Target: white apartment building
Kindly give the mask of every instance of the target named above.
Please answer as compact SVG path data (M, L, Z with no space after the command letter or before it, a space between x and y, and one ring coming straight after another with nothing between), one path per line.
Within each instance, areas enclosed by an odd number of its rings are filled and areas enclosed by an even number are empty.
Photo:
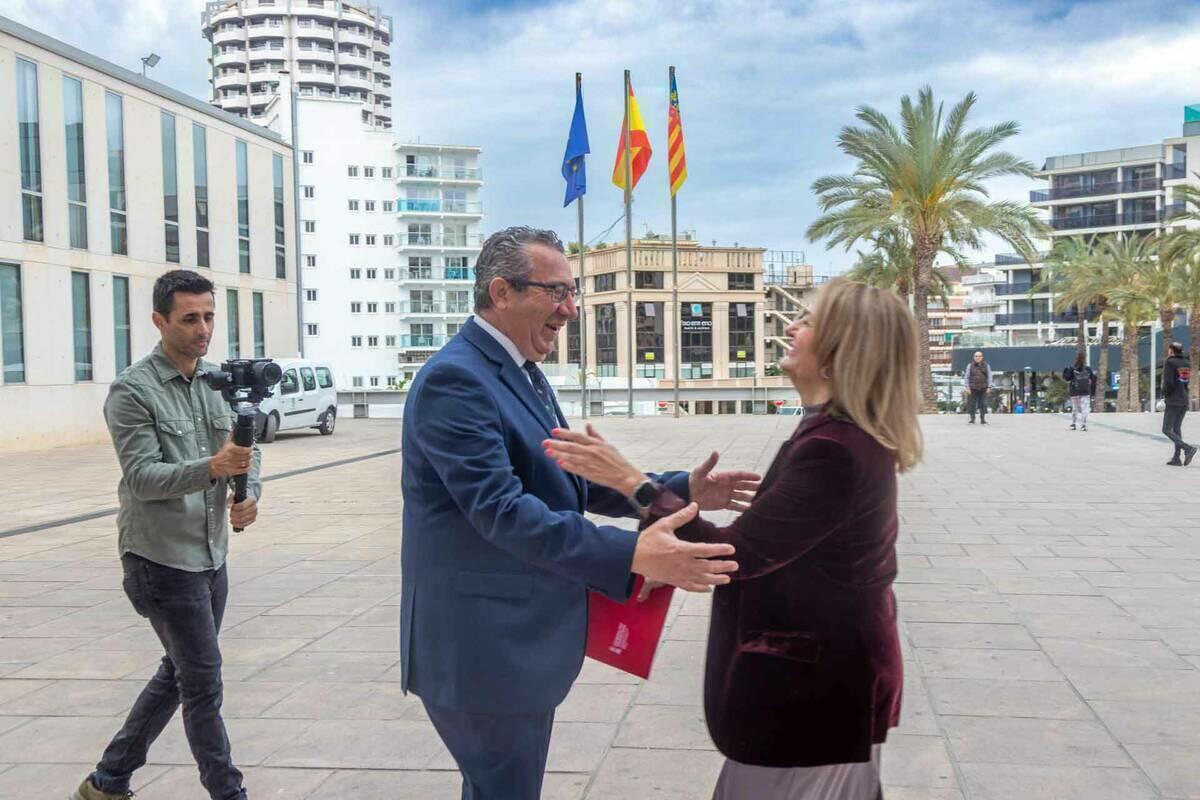
M396 208L400 262L398 277L400 300L400 329L397 356L402 380L410 381L422 364L456 332L473 312L474 266L482 244L481 228L483 213L481 194L483 185L479 147L398 142L395 146L398 194Z
M292 74L301 96L352 99L360 103L362 124L390 129L392 120L391 62L390 55L392 19L373 6L341 0L214 0L202 14L202 35L211 43L210 68L211 100L216 106L264 125L268 105L277 93L282 71Z
M151 321L153 283L165 270L196 268L216 283L217 324L209 358L295 355L298 349L293 216L292 150L277 135L0 16L0 146L0 419L0 451L106 440L102 409L108 385L121 370L149 352L160 339Z

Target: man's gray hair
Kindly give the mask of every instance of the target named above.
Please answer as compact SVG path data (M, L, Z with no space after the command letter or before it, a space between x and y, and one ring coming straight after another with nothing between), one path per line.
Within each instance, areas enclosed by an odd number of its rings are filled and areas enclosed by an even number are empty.
M554 231L521 226L513 226L492 234L483 245L476 264L474 290L476 312L491 307L490 282L498 277L511 282L518 282L528 278L532 271L532 263L526 250L526 245L537 244L549 247L560 252L564 251L563 243Z

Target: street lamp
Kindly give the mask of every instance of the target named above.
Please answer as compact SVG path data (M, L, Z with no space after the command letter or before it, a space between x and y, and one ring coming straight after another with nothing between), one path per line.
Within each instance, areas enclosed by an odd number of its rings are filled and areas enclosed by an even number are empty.
M161 59L159 55L153 52L152 51L149 55L141 58L142 66L142 73L143 77L146 77L147 68L153 68L159 63Z

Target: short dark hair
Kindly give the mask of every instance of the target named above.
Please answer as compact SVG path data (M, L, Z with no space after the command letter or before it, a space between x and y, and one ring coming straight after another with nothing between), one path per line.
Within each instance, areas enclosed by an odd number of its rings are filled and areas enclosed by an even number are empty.
M1073 365L1074 369L1084 369L1086 360L1085 354L1081 352L1077 352L1075 360Z
M201 294L208 293L213 295L215 301L215 287L211 280L194 271L181 269L169 271L161 275L155 282L153 293L153 309L165 317L169 317L174 308L174 293L181 292L187 294Z
M1182 355L1184 349L1182 343L1176 341L1172 341L1169 345L1170 351L1175 355Z
M474 289L475 311L491 307L490 282L498 276L512 283L529 277L532 271L532 263L526 250L526 245L539 244L563 253L563 244L555 232L523 226L514 226L494 233L485 242L477 259Z

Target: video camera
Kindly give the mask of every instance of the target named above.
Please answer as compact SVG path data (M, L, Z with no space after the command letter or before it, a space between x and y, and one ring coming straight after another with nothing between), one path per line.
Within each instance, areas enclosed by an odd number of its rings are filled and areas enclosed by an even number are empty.
M235 444L242 447L253 447L259 404L272 394L271 388L282 379L282 369L270 359L240 359L223 362L219 370L199 374L210 388L219 392L230 405L235 415L233 438ZM247 474L234 476L235 487L234 500L239 503L246 498ZM234 528L235 532L240 532L241 528Z

